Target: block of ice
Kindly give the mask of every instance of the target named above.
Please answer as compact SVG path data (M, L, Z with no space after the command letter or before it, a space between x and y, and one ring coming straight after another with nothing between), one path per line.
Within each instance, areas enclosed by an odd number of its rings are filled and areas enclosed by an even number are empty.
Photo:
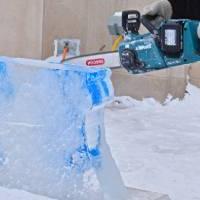
M107 160L111 159L110 154L103 151L109 152L105 143L104 137L103 110L105 104L113 98L113 90L110 78L110 71L107 69L91 69L75 66L51 64L43 61L30 60L26 59L17 59L1 57L0 60L0 186L21 189L54 198L63 199L79 199L80 194L76 189L82 187L82 176L85 171L91 168L100 169L103 167L102 160ZM115 166L111 160L110 165L114 173ZM98 177L103 179L103 174ZM84 199L84 194L80 200Z

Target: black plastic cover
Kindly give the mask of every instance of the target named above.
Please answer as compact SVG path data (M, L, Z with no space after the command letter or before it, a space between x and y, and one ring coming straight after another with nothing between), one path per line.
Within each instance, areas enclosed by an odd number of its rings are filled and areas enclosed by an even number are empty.
M133 33L138 33L141 23L140 18L141 18L140 13L139 11L135 10L132 10L128 11L123 11L122 14L122 26L125 32L128 33L128 31L132 32Z
M173 23L168 23L164 24L161 26L160 35L161 50L166 54L172 56L179 56L183 49L182 41L183 39L183 25L179 23L177 23L171 22Z

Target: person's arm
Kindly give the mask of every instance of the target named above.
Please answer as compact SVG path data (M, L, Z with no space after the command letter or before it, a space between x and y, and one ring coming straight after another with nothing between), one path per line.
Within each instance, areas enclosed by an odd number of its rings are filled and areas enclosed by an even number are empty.
M173 13L172 18L175 19L180 19L187 18L189 17L187 11L187 6L189 6L187 0L168 0L170 3L172 7ZM189 0L191 1L193 0ZM192 13L191 14L192 16Z

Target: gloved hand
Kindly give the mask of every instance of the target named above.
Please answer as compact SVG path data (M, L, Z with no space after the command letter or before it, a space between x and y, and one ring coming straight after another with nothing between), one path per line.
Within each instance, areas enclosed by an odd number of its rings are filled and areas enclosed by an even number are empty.
M173 13L172 7L169 1L167 0L158 0L147 6L143 9L143 15L146 15L150 20L152 24L156 26L156 27L160 25L161 21L170 19L172 17L172 13Z

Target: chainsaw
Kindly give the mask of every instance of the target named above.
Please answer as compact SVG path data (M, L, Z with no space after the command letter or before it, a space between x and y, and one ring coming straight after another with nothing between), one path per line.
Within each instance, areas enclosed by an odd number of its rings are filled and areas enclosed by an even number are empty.
M185 19L164 21L161 24L158 28L153 25L150 21L152 21L146 16L140 17L140 13L137 11L126 11L122 13L122 25L125 32L125 38L123 42L119 45L119 50L120 60L121 66L130 72L134 74L147 72L176 66L185 64L189 64L195 62L200 61L200 41L197 35L197 28L200 21L194 21ZM146 27L149 33L142 35L139 34L139 28L141 23Z
M200 61L200 41L197 35L197 29L199 21L184 19L175 20L171 19L166 21L162 21L158 28L151 23L151 19L147 16L141 16L139 12L135 10L130 11L124 11L116 14L111 17L108 27L111 34L114 35L123 35L123 41L119 44L118 51L86 55L73 58L66 60L66 63L72 63L95 67L111 67L109 68L121 67L125 68L129 73L136 74L148 72L177 66L185 64L188 64ZM142 23L149 33L141 34L140 35L139 30Z

